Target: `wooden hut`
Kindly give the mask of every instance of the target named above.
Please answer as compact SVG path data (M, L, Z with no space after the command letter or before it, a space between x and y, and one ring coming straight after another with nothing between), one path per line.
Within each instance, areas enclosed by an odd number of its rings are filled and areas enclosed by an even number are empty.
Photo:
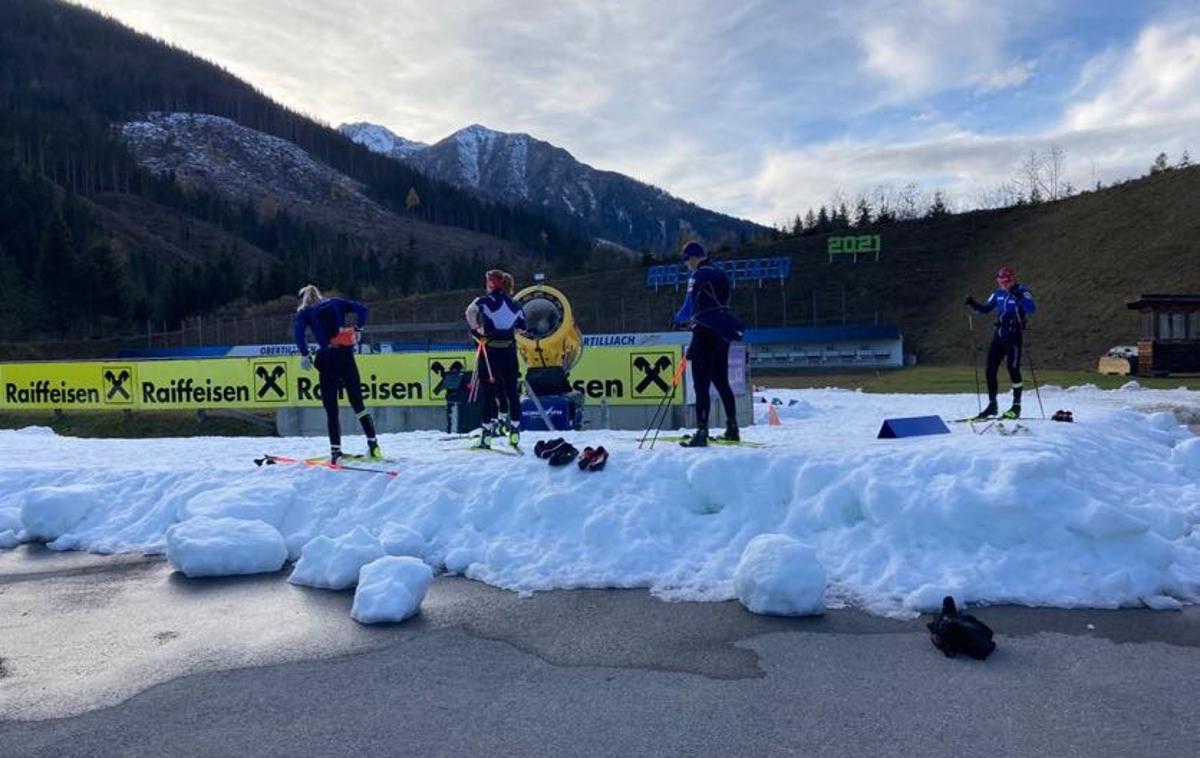
M1138 300L1127 303L1127 307L1142 314L1142 330L1138 345L1137 374L1143 376L1160 376L1172 374L1200 374L1200 295L1142 295Z

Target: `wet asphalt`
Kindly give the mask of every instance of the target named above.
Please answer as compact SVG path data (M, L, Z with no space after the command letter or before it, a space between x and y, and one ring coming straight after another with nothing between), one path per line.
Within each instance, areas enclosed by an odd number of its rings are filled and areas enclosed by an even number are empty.
M0 756L446 756L932 756L969 754L1004 756L1200 756L1200 607L1168 612L985 608L976 612L997 631L999 648L987 662L945 658L931 647L922 620L896 621L843 610L804 620L754 616L735 603L665 603L640 590L562 591L525 598L458 577L436 579L417 618L400 625L362 627L348 617L353 595L287 585L284 574L187 581L157 557L60 554L29 545L0 555Z

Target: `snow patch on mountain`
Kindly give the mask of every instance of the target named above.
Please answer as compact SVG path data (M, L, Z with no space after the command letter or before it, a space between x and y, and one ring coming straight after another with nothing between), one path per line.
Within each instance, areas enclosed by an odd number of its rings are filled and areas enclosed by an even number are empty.
M337 130L353 141L366 147L373 152L388 156L398 160L403 160L428 147L427 143L407 139L396 134L384 126L363 122L341 124Z

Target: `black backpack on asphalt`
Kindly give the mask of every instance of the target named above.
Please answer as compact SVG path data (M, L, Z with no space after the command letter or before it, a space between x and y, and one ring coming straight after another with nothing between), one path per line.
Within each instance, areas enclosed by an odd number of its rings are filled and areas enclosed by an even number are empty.
M953 598L947 595L943 600L941 616L937 619L927 624L933 645L940 650L948 657L955 657L959 652L980 660L984 659L996 648L991 628L970 614L959 614Z

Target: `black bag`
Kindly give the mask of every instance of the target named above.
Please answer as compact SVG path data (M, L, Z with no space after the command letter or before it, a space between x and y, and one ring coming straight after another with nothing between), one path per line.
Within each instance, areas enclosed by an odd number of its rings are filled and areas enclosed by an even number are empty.
M985 659L996 647L993 638L993 631L985 624L970 614L959 614L953 598L947 595L943 600L941 615L938 619L927 624L933 645L948 657L954 657L960 652L980 660Z

